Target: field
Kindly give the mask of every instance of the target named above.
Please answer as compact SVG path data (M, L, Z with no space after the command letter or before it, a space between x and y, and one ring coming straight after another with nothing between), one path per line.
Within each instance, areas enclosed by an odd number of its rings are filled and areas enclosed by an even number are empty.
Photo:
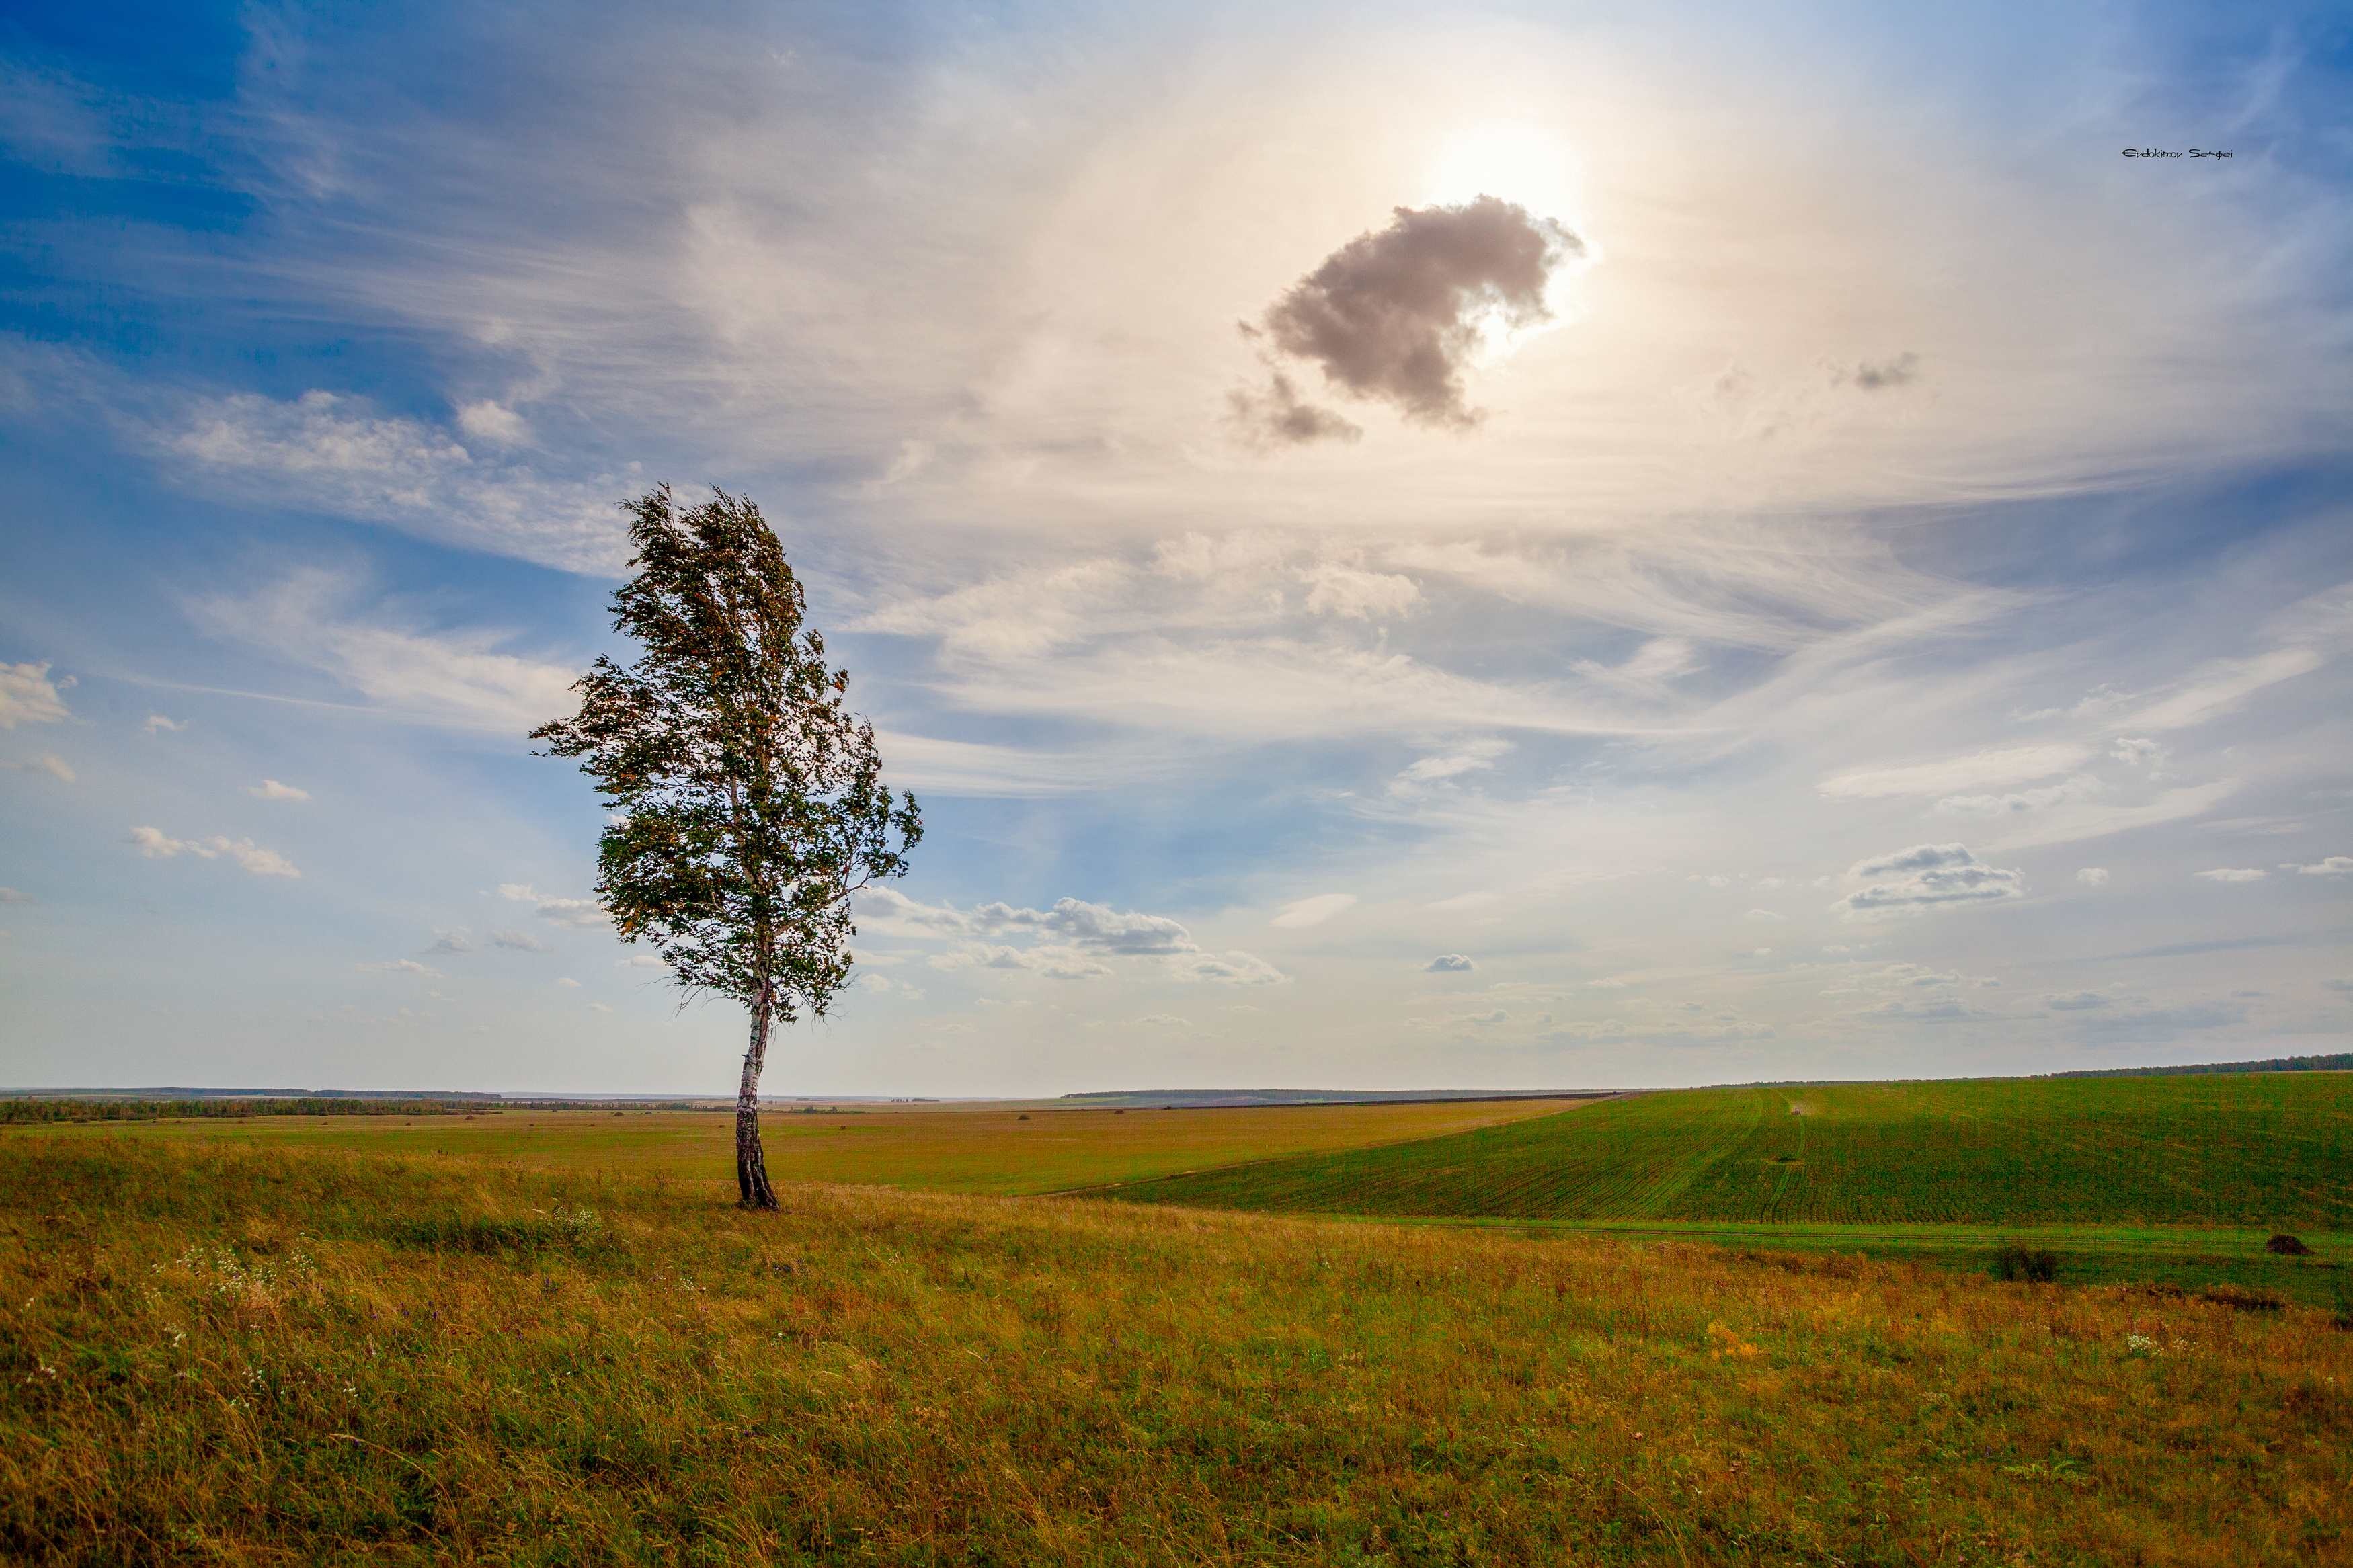
M2330 1306L2353 1278L2353 1075L2302 1074L1851 1085L1686 1091L1600 1102L1577 1112L1381 1150L1289 1158L1124 1185L1103 1194L1129 1201L1269 1211L1429 1217L1525 1226L1599 1227L1631 1236L1850 1253L1983 1269L2005 1244L2057 1251L2072 1281L2159 1280L2191 1286L2235 1284ZM2264 1243L2278 1230L2298 1234L2314 1251L2308 1259L2270 1256Z
M1052 1101L978 1105L950 1102L764 1110L761 1126L769 1171L777 1181L820 1181L976 1194L1038 1194L1135 1180L1272 1157L1425 1139L1555 1112L1582 1103L1577 1100L1176 1110L1067 1109ZM519 1109L448 1116L291 1116L15 1128L0 1132L6 1137L214 1139L272 1147L457 1157L554 1169L650 1174L733 1189L733 1112L547 1111Z
M2353 1561L2353 1340L2318 1311L2245 1309L2158 1290L2013 1284L1896 1263L1765 1254L1584 1233L1547 1237L1041 1199L792 1185L781 1215L743 1212L649 1168L539 1171L478 1159L293 1149L276 1140L70 1129L0 1137L0 1555L53 1563L1311 1563L2303 1564Z

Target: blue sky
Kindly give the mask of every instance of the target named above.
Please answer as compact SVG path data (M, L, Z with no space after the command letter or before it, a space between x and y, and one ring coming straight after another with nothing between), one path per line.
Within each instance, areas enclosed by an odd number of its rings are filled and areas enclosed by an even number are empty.
M605 605L627 555L617 502L659 480L750 493L812 586L812 609L931 826L911 877L862 904L857 984L771 1056L772 1093L1011 1094L1161 1086L1567 1087L2056 1070L2346 1048L2353 814L2345 677L2353 635L2348 376L2353 34L2336 7L1401 6L71 6L32 4L0 20L0 458L8 496L0 620L0 1083L724 1091L742 1020L675 997L588 901L600 815L586 781L522 740L610 638ZM1545 250L1540 289L1514 297L1468 236L1479 210ZM1472 281L1420 316L1397 279L1440 253Z

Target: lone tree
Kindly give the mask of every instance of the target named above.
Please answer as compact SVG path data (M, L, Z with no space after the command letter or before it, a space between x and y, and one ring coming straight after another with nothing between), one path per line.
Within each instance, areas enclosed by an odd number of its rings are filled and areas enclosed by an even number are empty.
M633 574L613 598L614 626L642 644L642 655L627 668L601 657L575 688L584 699L577 715L534 730L548 756L577 757L614 814L601 841L596 892L625 942L649 941L688 997L715 992L742 1001L752 1016L736 1108L737 1172L742 1203L773 1210L778 1205L766 1175L757 1119L757 1088L773 1023L824 1015L851 967L849 895L878 879L901 876L923 829L915 801L883 787L872 726L845 709L848 670L826 668L821 636L803 625L807 598L772 531L751 501L719 491L704 505L681 509L665 484L622 507L632 517Z

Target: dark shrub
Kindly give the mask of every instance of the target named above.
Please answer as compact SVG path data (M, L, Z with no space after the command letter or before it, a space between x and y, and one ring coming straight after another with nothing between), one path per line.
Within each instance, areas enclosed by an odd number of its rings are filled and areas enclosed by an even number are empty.
M2237 1310L2267 1311L2280 1311L2286 1306L2284 1299L2273 1293L2245 1289L2235 1285L2222 1284L2209 1287L2200 1291L2200 1299L2210 1303L2228 1306Z
M2003 1248L1997 1256L1996 1271L2001 1279L2042 1282L2054 1282L2060 1265L2055 1254L2046 1249L2029 1249L2012 1245Z
M2310 1255L2311 1249L2297 1237L2285 1234L2277 1234L2271 1237L2266 1244L2266 1251L2271 1254L2301 1257Z

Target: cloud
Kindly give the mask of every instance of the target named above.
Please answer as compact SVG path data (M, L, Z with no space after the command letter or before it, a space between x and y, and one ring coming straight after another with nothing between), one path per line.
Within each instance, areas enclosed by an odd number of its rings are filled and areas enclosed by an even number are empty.
M532 903L538 917L561 925L582 930L597 930L609 926L610 918L603 907L592 900L557 898L543 894L527 884L501 884L498 890L501 896L512 901Z
M249 873L259 876L279 876L298 879L301 874L278 852L256 845L249 838L233 840L224 837L185 841L173 839L153 826L135 826L121 842L133 847L143 858L168 858L186 852L209 860L226 855Z
M2223 883L2237 883L2259 881L2266 878L2267 872L2259 868L2225 868L2210 869L2192 873L2195 878Z
M1649 1045L1680 1047L1745 1044L1776 1037L1772 1026L1752 1022L1683 1026L1641 1024L1614 1019L1565 1023L1534 1037L1538 1046Z
M2022 897L2026 890L2022 871L1987 866L1961 844L1923 845L1859 862L1849 869L1847 878L1869 884L1830 906L1850 918L1870 918L1998 901Z
M2092 803L2062 804L2026 816L2011 816L2006 821L2017 824L2013 830L2000 833L1989 847L2009 849L2072 842L2199 816L2241 786L2237 779L2222 779L2200 785L2167 791L2147 805L2128 806Z
M1564 226L1493 196L1483 195L1464 205L1395 209L1390 226L1350 240L1268 310L1262 319L1265 339L1275 352L1321 367L1326 385L1350 397L1388 403L1410 423L1458 431L1475 427L1485 414L1466 405L1462 375L1493 342L1540 328L1555 320L1546 292L1556 271L1588 256L1584 241ZM1266 439L1293 443L1356 435L1355 427L1302 401L1278 369L1267 395L1234 394L1233 407Z
M493 631L435 632L352 618L340 608L358 584L332 573L308 569L290 574L269 591L241 600L218 599L195 606L199 618L219 632L267 647L307 667L322 670L387 712L429 723L518 734L576 710L578 699L571 690L577 669L494 650L505 635Z
M1743 918L1746 921L1763 922L1785 922L1788 917L1777 911L1761 908L1748 910Z
M1278 371L1271 371L1264 393L1240 387L1229 392L1229 422L1254 446L1296 446L1331 439L1350 445L1361 439L1364 429L1333 411L1301 400L1292 378Z
M2115 1004L2116 999L2101 993L2090 991L2076 992L2046 995L2042 999L2044 1005L2054 1010L2063 1011L2090 1010L2107 1007Z
M1378 573L1339 563L1324 562L1300 572L1300 577L1310 587L1303 606L1311 615L1335 616L1363 620L1394 617L1409 613L1423 596L1415 580L1400 574Z
M1183 1017L1170 1015L1160 1014L1146 1016L1132 1020L1133 1025L1177 1027L1190 1027L1190 1021Z
M1283 929L1300 929L1321 924L1356 904L1357 900L1354 894L1333 893L1312 897L1293 902L1270 922L1271 926Z
M26 762L0 763L0 767L19 771L46 773L66 783L76 782L77 775L70 766L53 753L43 752Z
M71 678L52 681L48 677L50 663L0 664L0 729L13 728L18 723L60 722L71 717L58 694L74 684Z
M2353 874L2353 857L2331 856L2319 862L2312 864L2283 864L2279 868L2307 876L2335 876Z
M439 978L441 972L409 959L398 959L373 964L364 963L353 966L358 970L374 973L410 973L427 977Z
M2128 765L2141 765L2153 763L2163 759L2167 753L2167 748L2151 739L2125 737L2116 741L2109 754L2116 760Z
M575 979L567 977L561 977L555 983L560 986L570 988L581 988L581 983Z
M34 906L39 903L38 899L33 895L12 888L0 887L0 906Z
M1920 357L1916 353L1904 352L1882 362L1862 362L1858 364L1852 375L1853 384L1866 391L1874 391L1907 385L1917 378Z
M308 792L266 777L259 785L247 787L245 793L257 798L292 801L308 801L311 797Z
M1114 973L1103 958L1164 959L1173 978L1250 984L1287 979L1279 970L1247 952L1208 953L1176 920L1063 897L1046 911L994 901L968 910L921 904L891 889L871 889L860 895L860 927L910 936L979 936L1018 934L1051 939L1025 949L975 941L928 962L942 969L976 967L1027 970L1050 978L1081 979Z
M429 955L460 955L479 951L478 945L468 931L461 930L438 933L437 941L424 951Z
M507 931L494 931L488 936L491 945L500 948L536 953L554 952L553 947L524 932Z
M1423 966L1424 973L1461 973L1473 971L1477 966L1468 956L1457 953L1440 954Z
M2167 730L2193 726L2221 714L2252 693L2320 668L2327 660L2322 652L2311 647L2291 646L2249 658L2214 660L2198 669L2179 690L2145 709L2127 722L2137 728Z
M1508 1021L1511 1016L1509 1011L1496 1009L1485 1013L1465 1016L1460 1021L1465 1023L1485 1026L1490 1026Z
M378 416L364 400L315 389L288 402L251 394L195 399L144 432L147 443L174 466L218 489L265 502L385 522L427 538L579 572L616 574L628 560L626 532L614 502L635 479L583 483L549 480L522 465L482 460L441 427L416 419ZM460 426L470 437L491 446L512 446L527 435L520 416L494 403L476 403L460 412Z
M2053 785L2006 794L1949 796L1936 802L1930 811L1939 816L1968 816L1994 818L2022 812L2039 811L2095 798L2106 793L2107 786L2088 774L2076 774Z
M164 732L178 732L188 729L188 721L176 721L162 715L151 713L142 726L151 736Z
M613 1007L600 1002L592 1002L589 1005L592 1010L601 1013L610 1014L614 1011Z
M1219 984L1277 984L1288 981L1288 977L1277 968L1244 952L1230 951L1219 955L1204 952L1173 958L1167 967L1175 978Z
M1857 771L1825 779L1817 788L1823 796L1839 800L1939 795L1962 788L2027 781L2067 771L2090 756L2088 749L2075 743L1988 750L1933 763Z
M2079 885L2089 887L2103 887L2109 884L2110 873L2104 868L2085 868L2076 870L2075 879Z

